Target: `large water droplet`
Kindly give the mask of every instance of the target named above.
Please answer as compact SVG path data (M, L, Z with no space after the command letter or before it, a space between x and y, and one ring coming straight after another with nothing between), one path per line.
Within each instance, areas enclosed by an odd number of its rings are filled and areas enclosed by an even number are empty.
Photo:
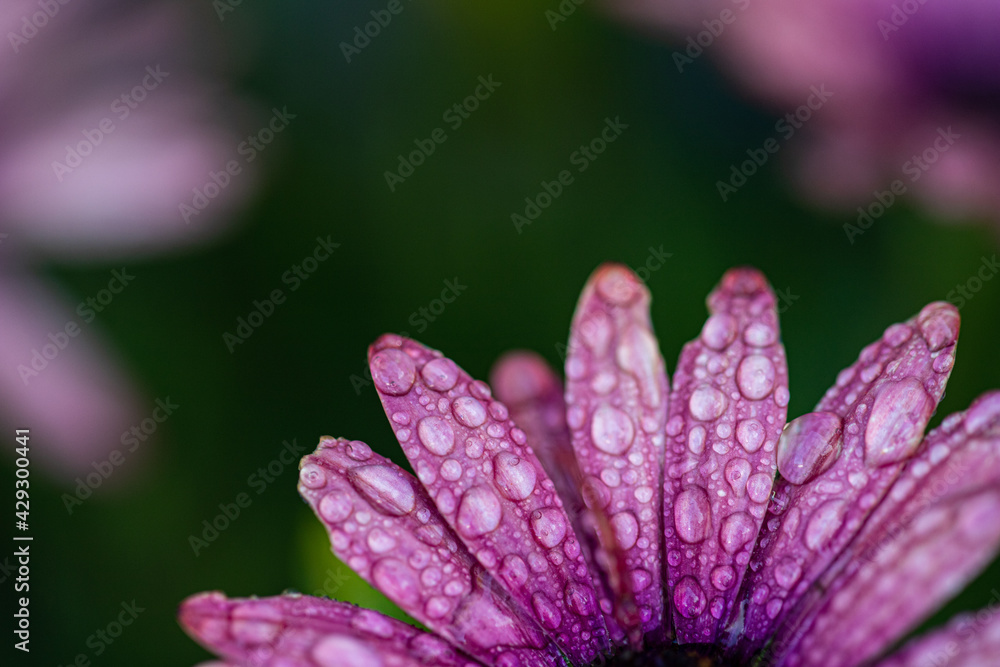
M369 548L374 554L383 554L395 548L397 543L395 539L380 528L373 528L369 533L366 540Z
M927 342L930 351L934 352L954 343L957 339L959 330L960 320L958 312L953 306L941 303L933 303L924 307L918 317L918 325L921 334Z
M798 580L801 575L801 568L796 560L790 557L786 557L779 562L775 569L775 581L786 590L791 588Z
M559 610L548 598L545 594L539 591L532 595L532 605L539 620L544 627L553 630L559 628L562 622L561 614Z
M724 475L726 480L736 496L737 497L742 497L746 494L748 481L752 471L752 467L747 460L740 458L733 458L725 465Z
M492 490L485 486L476 486L471 488L464 493L458 510L456 522L458 531L467 538L475 538L493 531L498 527L502 516L502 507L501 503Z
M307 488L314 489L322 488L326 483L326 476L324 470L320 466L313 463L308 463L301 468L299 475L301 484Z
M332 524L337 524L343 521L349 517L353 510L353 506L348 495L336 490L334 490L323 497L320 501L318 507L318 511L323 519Z
M532 513L530 523L532 533L537 541L546 548L552 548L558 546L566 536L568 526L563 512L555 508L543 508Z
M746 419L739 422L737 426L736 433L737 440L748 453L753 453L760 449L765 439L765 431L761 423L755 419Z
M528 569L526 564L522 558L515 554L510 554L505 556L501 564L500 575L511 587L518 587L524 584L528 577Z
M420 420L417 430L420 441L430 452L439 456L446 456L453 451L455 443L454 431L448 421L442 417L436 416L429 416Z
M593 593L589 588L579 584L571 583L566 587L565 596L566 606L574 613L580 616L589 617L595 613L596 609L596 603L594 599Z
M464 396L455 400L453 404L453 411L457 420L462 424L470 428L475 428L480 426L485 422L487 414L486 409L480 401L473 397L469 396Z
M774 365L768 357L761 355L749 355L743 359L739 366L737 374L737 382L742 394L752 400L758 400L767 396L773 390L776 372Z
M691 576L686 576L678 582L674 592L674 603L677 610L683 617L691 619L697 617L704 611L707 601L705 594L701 587L695 578Z
M349 470L347 474L350 481L357 491L374 506L384 513L397 516L402 516L412 511L415 507L415 493L411 482L405 478L401 471L394 470L384 465L374 465L362 466Z
M733 555L740 550L756 536L757 524L750 515L744 512L737 512L723 519L720 534L720 542L726 552Z
M706 385L702 385L695 390L691 395L689 401L689 411L694 418L703 421L711 421L721 416L725 409L727 404L727 400L724 394L718 389L714 387Z
M608 454L617 455L621 454L628 450L634 440L635 430L632 421L623 411L603 403L594 413L591 426L591 434L595 447Z
M749 325L744 332L744 340L747 345L758 347L765 347L775 343L777 337L774 328L762 322L756 322Z
M694 454L699 455L704 452L706 441L706 432L704 426L698 425L693 427L688 434L688 449Z
M457 481L461 477L463 470L461 463L454 459L446 459L441 465L439 471L442 478L447 481Z
M803 415L790 422L779 439L777 450L777 466L783 478L796 485L804 484L820 475L832 466L840 454L842 443L842 422L839 416L830 412L817 412Z
M534 468L529 462L522 459L510 452L500 452L494 458L494 475L497 486L501 494L511 500L518 501L528 498L531 494L535 487L537 474Z
M372 569L372 577L375 587L388 597L401 606L411 606L419 601L422 589L412 569L402 561L388 557L377 562Z
M713 585L717 590L724 591L732 587L735 582L736 576L734 568L728 565L719 565L714 568L711 573L710 578Z
M635 544L638 538L639 530L638 522L635 516L631 511L626 510L616 514L611 517L610 521L615 540L619 548L623 550L631 549Z
M674 521L678 536L687 543L698 543L710 536L712 531L712 520L710 503L706 491L699 487L689 487L677 495L674 505Z
M401 350L393 348L380 351L371 358L370 365L373 380L376 386L381 392L389 395L398 396L408 393L415 382L416 376L415 366L411 358Z
M747 492L750 499L756 503L764 503L770 496L773 480L771 475L764 473L757 473L749 477L747 484Z
M736 324L734 318L730 315L723 313L718 313L709 317L704 324L701 334L701 339L705 345L714 350L722 350L730 344L735 337L736 333Z
M452 360L445 358L438 358L432 360L425 364L421 370L421 376L425 384L430 388L439 392L445 392L453 388L457 382L459 376L459 372L456 365Z
M934 403L917 380L912 377L898 382L890 382L883 385L876 397L865 432L865 462L870 466L878 466L899 462L910 456L923 437L924 429L934 408Z
M808 548L815 551L823 546L840 528L846 508L846 504L844 500L833 499L826 502L817 509L808 520L805 531L804 540Z

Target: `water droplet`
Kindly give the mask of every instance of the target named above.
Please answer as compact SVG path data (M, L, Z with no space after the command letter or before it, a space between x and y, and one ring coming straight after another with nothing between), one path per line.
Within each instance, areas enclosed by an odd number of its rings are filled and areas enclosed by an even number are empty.
M613 335L611 323L607 315L602 312L598 311L582 321L576 324L576 332L582 340L593 352L596 357L603 357L607 354L607 350Z
M640 486L635 489L634 494L635 499L641 503L647 503L651 501L655 490L649 486Z
M726 552L730 554L734 554L739 551L756 536L757 524L750 515L744 512L737 512L723 519L720 534L720 542Z
M846 508L846 501L834 499L826 502L813 513L806 526L804 540L808 548L815 551L823 546L834 535L841 525Z
M751 465L747 460L740 458L733 458L725 465L724 474L726 480L736 496L737 497L743 497L746 492L746 488L752 469Z
M519 587L525 583L528 577L528 570L527 566L522 558L515 554L509 554L503 558L500 570L500 575L509 586L513 588Z
M693 392L689 399L689 411L694 418L703 421L711 421L721 416L727 406L727 400L724 394L716 388L708 385L702 385Z
M486 409L479 400L470 396L463 396L455 400L453 404L453 409L456 419L465 426L471 428L475 428L481 426L486 420Z
M378 390L385 394L396 396L400 396L409 392L416 380L416 371L412 359L402 350L392 348L380 351L371 358L370 365L373 380Z
M674 504L674 522L678 536L684 541L690 543L698 543L709 537L712 531L712 520L710 503L706 491L699 487L689 487L678 494Z
M649 572L641 568L637 568L630 571L629 574L634 592L641 592L650 586L652 582L652 577Z
M958 312L953 306L939 303L934 303L924 307L918 317L918 326L922 337L926 340L929 350L933 352L952 344L957 340L960 322Z
M318 506L318 511L323 519L332 524L337 524L347 519L353 511L353 506L348 495L336 490L330 492L321 499Z
M777 467L783 478L796 485L801 485L815 478L830 468L840 455L842 443L842 422L839 416L830 412L817 412L803 415L790 422L779 439L777 450Z
M766 347L776 342L777 337L774 328L762 322L753 322L744 330L744 340L746 344L755 347Z
M670 436L677 436L682 430L684 423L683 418L679 415L675 415L666 423L666 433Z
M540 591L532 594L532 605L539 620L544 627L553 630L559 628L562 622L561 614L556 606Z
M680 580L675 589L674 594L674 603L677 610L683 617L691 619L697 617L704 611L707 601L705 594L698 582L691 576L686 576Z
M401 471L395 470L383 465L372 465L362 466L349 470L347 474L350 481L357 491L375 507L384 513L397 516L402 516L412 511L415 507L415 494L412 484Z
M635 516L631 511L626 510L616 514L611 517L610 521L615 540L619 548L623 550L631 549L635 544L638 538L639 530L638 522Z
M626 306L640 294L640 285L637 279L627 268L616 265L608 265L600 269L597 277L596 286L597 292L602 299L613 306Z
M763 443L765 438L765 431L761 423L755 419L746 419L739 422L736 429L736 436L737 440L748 453L753 453L759 450Z
M739 366L737 374L737 383L742 394L752 400L758 400L767 396L773 390L776 373L774 365L768 357L761 355L749 355L743 359Z
M763 503L767 501L770 496L773 480L771 475L764 473L757 473L749 477L747 484L747 492L750 499L756 503Z
M790 395L788 387L784 385L779 385L774 392L774 403L780 407L786 407L788 404L790 399Z
M448 614L451 609L451 603L447 598L439 596L435 596L428 599L424 608L425 613L429 618L434 619L442 618Z
M524 461L512 453L508 452L500 452L493 459L495 480L500 493L511 500L518 501L528 498L535 488L537 474L534 468L528 461Z
M369 548L373 553L378 554L386 553L396 547L396 540L386 532L378 528L373 528L369 533L367 537L367 543Z
M566 587L565 596L566 606L574 613L583 617L589 617L596 612L596 604L592 590L588 587L575 583L571 583Z
M861 372L860 379L863 383L868 384L872 383L879 375L882 371L881 363L875 363L865 367Z
M765 610L769 618L773 620L777 617L780 612L784 602L780 599L772 599L767 603Z
M455 443L453 428L445 418L437 416L429 416L420 420L417 430L420 441L428 451L439 456L446 456L453 451Z
M426 587L431 588L440 583L442 576L441 570L436 567L428 567L422 571L420 577L421 583Z
M594 477L587 477L584 481L581 487L581 497L588 508L594 510L601 509L607 506L610 501L610 492L602 481Z
M688 449L694 454L699 455L704 452L706 439L706 432L703 426L698 425L691 429L688 435Z
M561 510L554 508L543 508L532 513L530 523L532 533L537 541L542 545L548 548L554 548L562 542L566 535L568 527L565 516Z
M701 339L705 345L714 350L721 350L727 347L735 337L736 333L736 324L733 317L724 313L718 313L709 317L704 324L701 334Z
M718 565L712 571L710 577L712 584L717 590L724 591L732 587L736 579L735 569L728 565Z
M384 662L379 654L360 641L341 635L331 635L320 640L312 649L310 653L312 660L320 667L383 667Z
M715 597L712 601L709 607L711 616L716 619L721 619L725 608L725 600L721 597Z
M431 389L440 392L445 392L453 388L457 382L459 376L459 372L456 365L452 360L445 358L438 358L432 360L425 364L421 370L421 376L425 384Z
M372 569L372 577L375 587L392 600L401 606L412 606L420 600L422 590L418 581L411 568L403 562L391 557L387 557L377 562Z
M502 516L502 506L500 501L493 492L487 486L476 486L469 489L463 494L456 519L457 529L462 535L468 538L473 538L481 536L493 531L498 527Z
M628 450L634 440L635 430L632 421L623 411L603 403L594 413L591 426L591 436L595 446L600 450L608 454L617 455L621 454Z
M321 467L312 463L310 463L303 466L299 474L300 481L305 488L314 489L322 488L326 483L326 477L325 473Z
M591 382L591 388L596 394L604 396L611 392L617 384L617 378L615 374L607 371L603 371L594 376Z
M462 466L456 459L448 459L442 463L439 471L442 478L448 481L457 481L461 476L463 472Z
M468 457L474 459L478 459L484 453L485 443L480 439L475 437L471 437L466 440L465 452Z
M786 590L791 588L798 580L801 575L801 567L794 558L786 557L779 562L775 569L775 581Z
M933 370L938 373L947 373L951 371L953 367L955 358L953 354L943 352L936 357L932 363Z
M898 382L889 382L883 385L876 397L865 432L865 462L870 466L880 466L901 461L909 456L922 439L924 430L934 408L934 403L917 380L912 377Z

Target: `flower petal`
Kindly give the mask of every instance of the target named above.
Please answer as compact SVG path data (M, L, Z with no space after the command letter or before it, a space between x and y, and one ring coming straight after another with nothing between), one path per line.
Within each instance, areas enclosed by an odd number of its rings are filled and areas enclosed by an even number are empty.
M179 614L181 624L194 639L229 662L249 667L477 667L480 663L456 651L440 638L373 611L329 599L293 594L257 599L228 599L220 592L193 595L182 603Z
M650 294L640 280L625 266L608 264L599 268L587 282L578 304L571 329L566 364L566 387L567 419L572 435L572 444L594 506L589 509L597 517L586 525L598 527L596 533L601 546L597 560L604 570L616 599L615 620L628 632L633 648L641 648L645 634L653 644L663 643L667 636L663 615L661 534L663 443L668 397L667 375L649 319Z
M849 547L804 598L794 622L779 635L787 655L783 664L793 667L849 667L875 657L955 594L991 560L1000 544L1000 525L995 518L1000 510L1000 392L992 392L976 400L967 412L951 416L930 435ZM920 591L917 596L900 596L899 590Z
M785 354L779 336L775 297L762 274L750 268L729 270L707 300L711 314L698 338L684 346L675 374L666 428L667 438L664 519L669 579L678 642L713 642L731 613L769 499L776 466L775 449L785 421L788 392Z
M1000 618L994 606L972 614L964 614L955 618L944 628L913 640L892 656L878 663L875 667L928 667L932 666L965 667L980 667L994 663L1000 653Z
M581 548L552 483L527 443L525 434L510 419L505 404L492 399L488 384L474 380L452 361L412 340L385 334L368 350L374 383L404 451L422 484L427 488L442 515L484 567L508 589L517 602L533 612L540 626L550 631L561 648L576 662L588 663L608 649L608 637L602 617L596 613L596 596Z
M299 490L330 534L332 550L339 558L419 622L489 665L508 654L543 664L557 664L558 649L551 645L547 661L542 650L549 644L536 624L508 598L490 575L486 574L443 520L415 478L359 441L324 438L314 454L305 456L301 462Z
M595 531L584 528L585 492L590 499L594 490L586 488L571 441L571 437L566 422L566 411L562 382L541 356L534 353L519 351L506 354L497 361L491 373L491 382L497 398L509 406L511 419L526 433L527 442L552 480L576 535L580 538L595 589L599 592L599 604L612 641L619 645L625 642L625 633L614 619L611 589L596 562L597 537Z
M816 407L817 413L829 413L843 422L840 456L827 470L801 486L780 478L774 486L775 497L752 559L751 571L741 592L747 602L739 651L745 656L757 651L782 623L804 593L842 551L895 479L918 444L940 398L953 364L959 321L957 310L949 304L937 302L929 305L907 323L890 326L881 339L864 348L857 362L840 373L836 382ZM784 443L783 449L810 448L802 442ZM812 428L799 431L802 438L816 436Z

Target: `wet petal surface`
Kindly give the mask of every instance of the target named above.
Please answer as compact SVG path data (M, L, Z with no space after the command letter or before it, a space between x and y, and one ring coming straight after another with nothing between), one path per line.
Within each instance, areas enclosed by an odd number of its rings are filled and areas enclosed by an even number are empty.
M994 663L1000 653L1000 618L995 609L988 608L976 613L964 614L952 620L946 627L911 641L895 654L878 663L876 667L924 667L942 665L950 667L980 667Z
M684 346L674 377L666 428L667 444L664 488L664 529L677 639L680 643L713 642L731 614L769 498L776 467L776 448L785 420L789 394L784 350L779 338L775 298L762 274L750 268L729 271L707 300L711 315L698 338Z

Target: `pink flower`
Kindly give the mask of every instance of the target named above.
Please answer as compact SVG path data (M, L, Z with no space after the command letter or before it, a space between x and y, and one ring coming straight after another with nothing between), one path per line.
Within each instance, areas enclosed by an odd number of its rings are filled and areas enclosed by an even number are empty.
M193 45L208 42L182 8L164 2L131 7L112 2L66 3L13 0L0 8L0 32L5 36L0 55L0 99L5 110L3 138L0 142L0 255L4 256L0 277L0 402L6 423L31 430L46 446L32 450L48 471L68 477L90 471L90 465L118 446L122 433L145 417L147 409L97 330L97 309L71 304L34 270L36 265L52 260L115 261L192 245L220 232L254 183L253 174L243 173L187 224L179 208L233 156L239 139L225 127L241 110L220 88L206 64L212 55ZM126 289L119 279L114 289Z
M791 172L806 193L827 203L867 207L879 191L892 193L892 183L899 180L903 190L944 216L1000 219L1000 124L998 118L1000 91L1000 6L986 0L956 0L952 2L922 2L918 0L825 0L804 3L791 0L715 0L705 3L662 3L649 0L628 0L607 5L610 10L649 28L670 31L676 39L673 57L682 73L693 60L706 55L723 63L750 91L784 114L807 102L811 86L825 86L833 96L802 125L803 135L789 140L789 150L797 155Z
M1000 505L1000 392L989 393L924 437L954 361L960 319L951 304L933 302L907 322L893 325L841 374L813 412L785 424L789 391L774 294L761 274L749 268L730 270L708 298L709 320L681 354L671 385L650 325L650 293L627 267L605 264L590 279L578 304L569 338L565 386L540 357L517 352L500 359L492 374L495 393L440 353L397 335L384 335L368 350L372 377L392 426L416 478L361 442L327 437L301 463L299 490L329 532L333 552L430 631L426 632L348 603L294 594L262 599L228 599L221 593L199 594L182 603L180 621L191 635L233 665L282 667L459 666L759 664L799 667L847 667L871 663L973 577L1000 545L1000 525L991 519ZM978 665L1000 648L1000 623L991 615L961 619L878 663L884 667L916 666L953 641L952 665Z

